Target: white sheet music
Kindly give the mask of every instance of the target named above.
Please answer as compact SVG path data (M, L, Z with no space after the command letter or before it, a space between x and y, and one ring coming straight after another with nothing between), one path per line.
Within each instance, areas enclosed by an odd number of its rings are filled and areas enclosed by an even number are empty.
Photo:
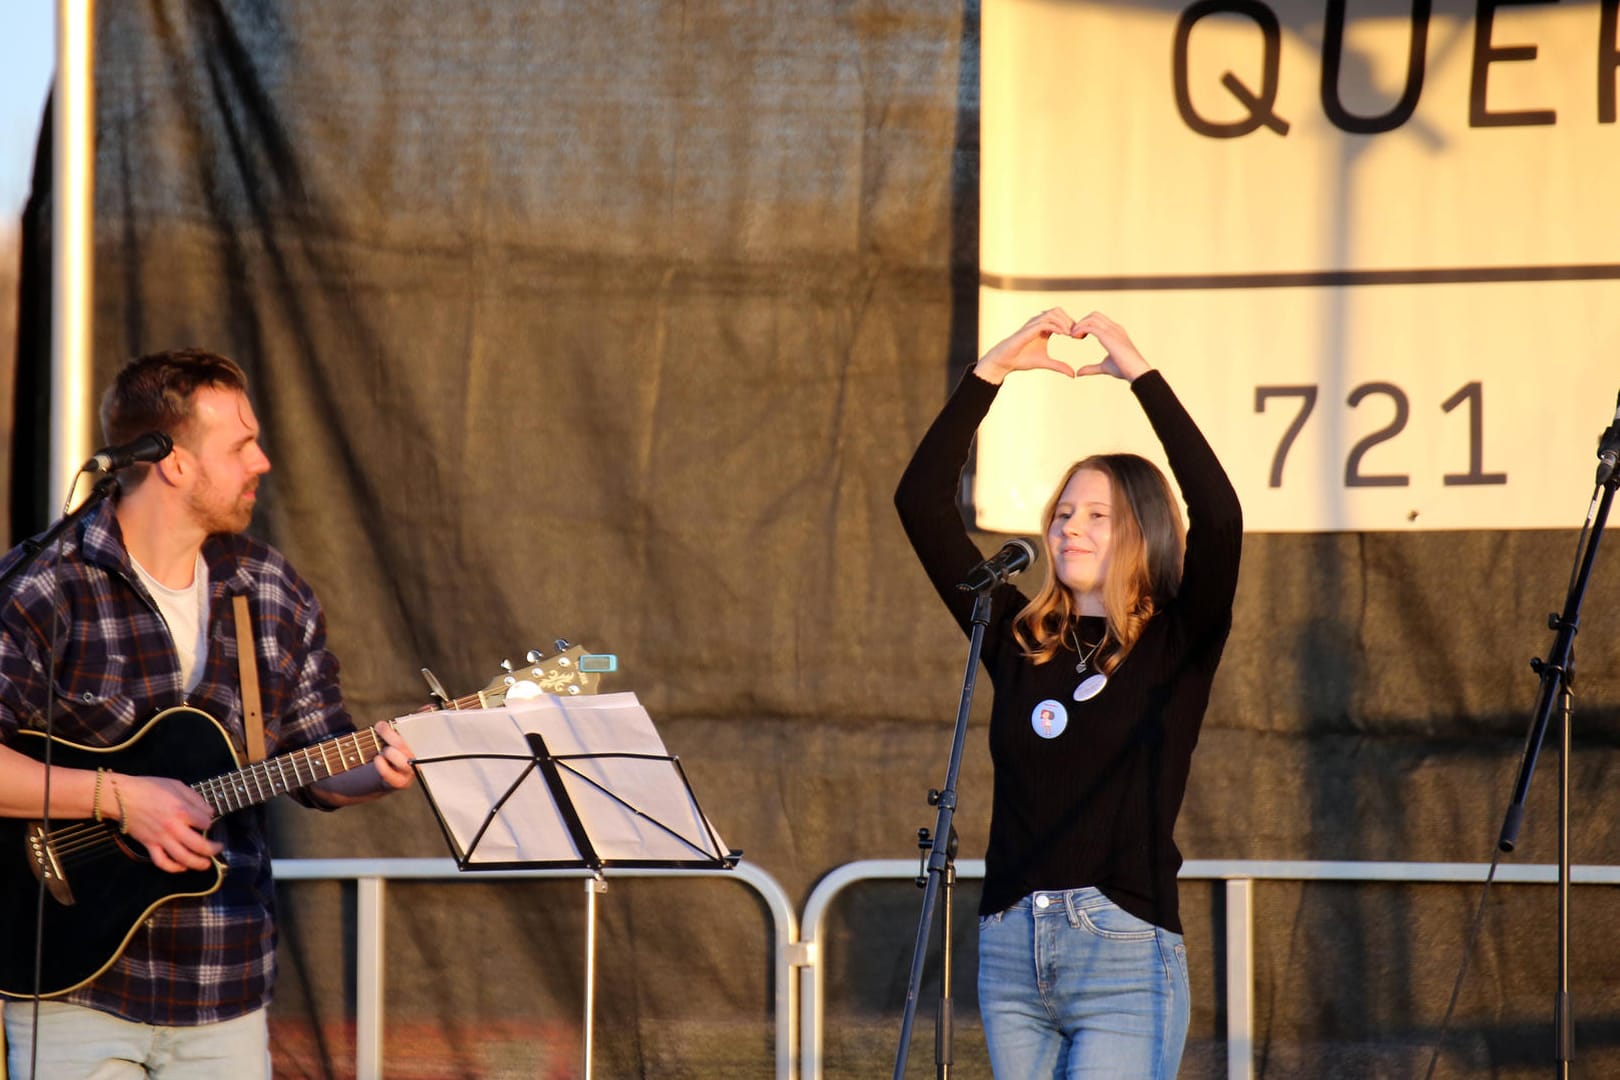
M596 696L546 697L508 703L505 708L411 713L393 721L415 753L421 779L451 837L457 859L469 864L581 861L582 857L568 830L544 774L536 767L527 734L539 734L552 757L595 756L558 762L565 789L600 859L686 862L721 858L726 854L672 761L599 755L639 754L667 760L667 752L649 716L631 692Z

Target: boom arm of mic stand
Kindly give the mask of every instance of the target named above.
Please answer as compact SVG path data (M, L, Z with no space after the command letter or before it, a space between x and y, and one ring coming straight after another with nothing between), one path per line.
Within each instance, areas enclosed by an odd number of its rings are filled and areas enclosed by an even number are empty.
M956 790L984 635L989 621L990 591L987 587L977 593L972 611L969 649L946 779L936 801L937 814L932 846L927 859L925 894L913 953L900 1038L892 1080L902 1080L906 1066L928 940L940 887L946 876L956 803Z
M1574 636L1578 628L1581 607L1620 476L1616 474L1603 485L1599 505L1584 549L1579 555L1577 572L1568 592L1562 615L1552 617L1551 626L1557 631L1548 660L1532 660L1532 665L1541 677L1541 687L1531 725L1527 735L1520 767L1498 844L1500 851L1511 852L1515 847L1538 754L1544 739L1554 704L1565 686L1572 682L1571 672Z

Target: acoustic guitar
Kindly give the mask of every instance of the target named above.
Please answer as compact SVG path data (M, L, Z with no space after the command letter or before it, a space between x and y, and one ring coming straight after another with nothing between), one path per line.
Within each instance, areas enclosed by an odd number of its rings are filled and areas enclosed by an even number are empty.
M142 845L120 832L116 821L52 820L48 832L42 822L0 817L0 997L25 998L34 995L38 889L43 881L45 892L39 992L44 999L70 993L101 975L123 952L139 926L162 905L181 898L207 896L221 887L226 867L217 857L208 869L169 873L154 866ZM210 714L182 705L159 712L128 739L114 746L93 747L21 729L11 747L42 762L49 742L53 766L91 770L102 767L124 775L165 777L187 783L213 807L215 819L367 764L380 752L381 742L372 728L339 736L244 766L228 733ZM593 693L601 672L615 670L615 658L558 642L562 652L547 658L531 651L523 668L508 664L482 691L454 701L437 694L443 707L458 709L488 708L529 696Z

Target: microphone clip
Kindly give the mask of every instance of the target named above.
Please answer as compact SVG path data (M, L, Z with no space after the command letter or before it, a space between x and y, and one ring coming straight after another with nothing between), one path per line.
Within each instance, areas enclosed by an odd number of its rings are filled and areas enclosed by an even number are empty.
M1613 422L1599 437L1597 455L1599 462L1594 485L1601 488L1610 482L1615 476L1620 465L1620 395L1617 395L1616 413Z

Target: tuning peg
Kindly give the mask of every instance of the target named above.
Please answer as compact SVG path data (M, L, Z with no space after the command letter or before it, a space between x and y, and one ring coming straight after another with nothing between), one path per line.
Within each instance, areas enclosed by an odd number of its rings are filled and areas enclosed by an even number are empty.
M509 658L501 661L500 666L502 670L511 673L515 668Z
M531 649L526 655L526 660L530 665L539 663L543 658L543 654L538 650Z
M569 642L566 639L560 638L555 640L554 645L558 653L565 652L571 647Z

